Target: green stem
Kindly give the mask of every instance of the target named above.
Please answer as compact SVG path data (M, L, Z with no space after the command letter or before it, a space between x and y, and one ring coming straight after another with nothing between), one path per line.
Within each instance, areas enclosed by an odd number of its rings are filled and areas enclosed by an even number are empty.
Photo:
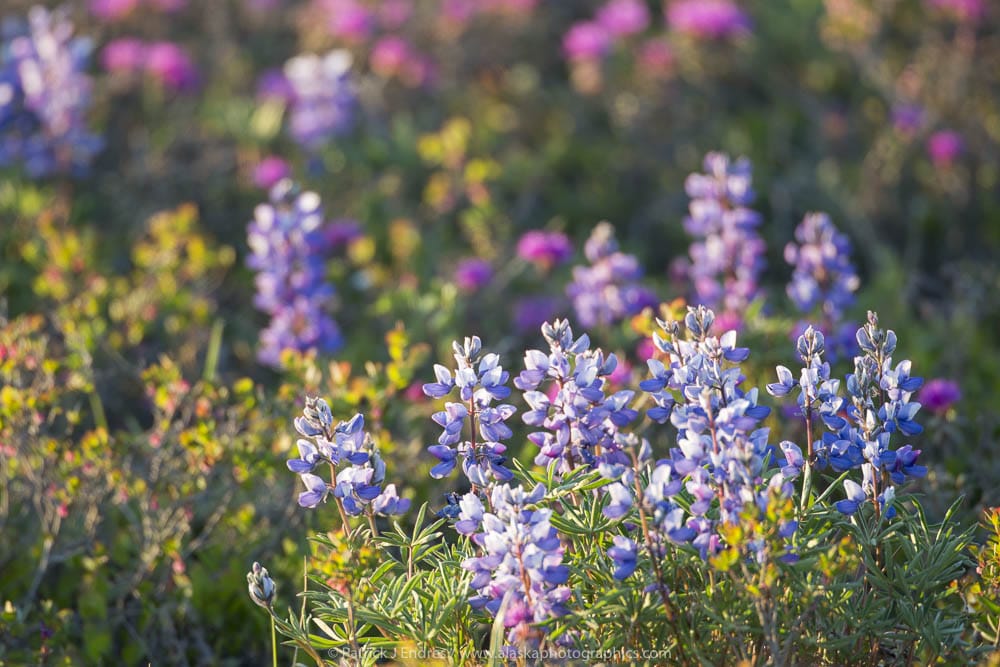
M272 647L272 667L278 667L277 652L277 646L275 624L273 614L270 618L271 637Z

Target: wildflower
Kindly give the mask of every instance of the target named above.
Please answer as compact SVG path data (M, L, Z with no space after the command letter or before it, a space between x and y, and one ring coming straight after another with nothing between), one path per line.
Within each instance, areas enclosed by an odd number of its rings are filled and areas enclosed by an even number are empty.
M101 55L101 63L105 70L114 73L131 74L139 72L143 68L146 57L146 44L140 40L126 37L117 39L110 42L103 49Z
M322 502L325 502L330 489L326 481L316 475L309 473L304 473L299 476L307 490L298 495L298 504L305 508L314 508Z
M461 261L455 269L454 278L457 285L462 291L469 292L474 292L486 286L493 276L493 271L492 267L488 261L477 258L470 258Z
M356 97L351 75L352 58L349 52L342 50L334 50L323 56L308 54L296 56L285 64L284 75L293 93L290 114L290 131L293 138L306 149L312 151L317 150L331 138L344 134L352 125L356 103Z
M287 162L281 158L276 156L268 156L261 161L255 168L254 173L254 183L259 187L269 190L282 180L291 176L291 169Z
M936 378L931 380L923 387L918 396L920 403L932 412L939 415L947 412L955 403L961 399L961 391L957 382L943 378Z
M751 25L749 17L738 5L730 0L675 0L667 6L666 15L668 26L677 32L701 39L718 39L735 36L749 32Z
M615 570L613 576L616 580L623 580L630 576L635 570L637 566L637 545L631 539L616 534L613 538L614 546L608 549L607 553L615 565Z
M963 141L960 134L951 130L944 130L933 133L927 140L927 151L934 165L939 168L951 166L961 154L963 150Z
M597 22L606 29L608 33L617 38L626 37L644 31L649 24L649 12L644 0L609 0L598 12L596 16Z
M595 227L585 245L585 255L590 265L573 267L573 281L567 288L567 294L572 301L577 318L583 326L609 325L642 311L647 306L654 305L657 301L653 293L638 283L643 273L637 257L619 252L613 226L603 221Z
M519 257L534 264L543 270L547 270L567 260L572 253L572 249L568 237L560 232L548 232L533 230L522 235L517 244L517 253Z
M254 562L250 571L247 575L248 589L251 599L258 605L270 610L273 604L275 593L275 586L266 568L262 567L258 562Z
M49 11L36 5L29 13L27 25L12 24L13 33L0 47L0 166L20 161L32 176L45 176L55 173L84 173L102 145L101 139L88 130L85 117L91 103L91 80L86 71L91 45L88 39L73 36L73 27L64 10Z
M166 89L172 92L190 92L198 86L198 73L194 63L186 51L180 46L171 42L164 41L149 44L146 50L145 71Z
M610 36L606 28L596 21L574 23L563 39L563 50L568 60L575 62L583 62L599 60L609 51L611 44Z
M678 273L686 277L693 288L693 301L721 310L720 316L725 316L732 322L740 321L746 308L759 294L758 279L764 267L765 245L756 230L761 220L761 215L747 207L754 199L750 162L744 158L733 161L722 153L709 153L704 160L705 173L692 173L685 182L685 188L691 200L688 215L684 221L685 230L695 239L689 250L690 259L680 261L675 267Z
M291 181L284 180L273 186L270 195L270 203L259 205L255 210L255 219L248 227L248 243L251 252L247 260L248 267L257 270L255 306L271 316L271 323L261 334L261 346L257 356L261 362L273 366L280 366L280 352L285 349L331 351L340 347L342 339L338 327L327 313L327 304L335 292L325 278L324 254L327 249L322 206L317 194L310 192L297 193Z

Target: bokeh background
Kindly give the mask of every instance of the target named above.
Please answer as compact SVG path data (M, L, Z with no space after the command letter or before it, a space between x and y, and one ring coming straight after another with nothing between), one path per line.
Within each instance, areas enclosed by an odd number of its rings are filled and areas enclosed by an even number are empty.
M929 512L939 514L960 494L963 520L972 524L983 507L1000 504L997 397L1000 365L1000 8L987 0L573 0L80 0L58 4L4 0L0 13L0 462L0 664L259 664L268 650L265 621L246 599L244 572L259 559L293 591L309 532L337 526L333 515L296 508L297 479L284 468L295 441L291 424L306 394L327 396L339 419L363 410L405 496L439 505L447 488L429 478L432 407L418 390L456 337L478 334L516 374L525 345L538 346L540 322L565 315L640 376L648 356L646 304L694 302L687 180L711 150L749 158L763 250L750 306L732 316L754 351L754 382L772 381L774 363L791 364L795 327L816 314L799 312L785 290L793 270L784 253L805 213L823 210L849 240L860 287L843 317L858 323L870 308L900 337L900 354L945 394L924 397L925 433L914 440L931 472L921 484ZM641 289L612 314L591 323L571 297L588 236L606 219L623 254L636 258L627 278ZM292 226L271 234L268 220Z

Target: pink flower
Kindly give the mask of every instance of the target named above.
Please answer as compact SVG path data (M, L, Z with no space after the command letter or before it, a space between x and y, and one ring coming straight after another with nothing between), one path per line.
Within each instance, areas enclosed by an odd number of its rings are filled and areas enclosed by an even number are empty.
M961 135L954 131L950 130L937 131L929 137L927 144L928 153L934 165L940 168L950 166L961 154L963 150L963 141Z
M919 392L917 398L922 407L936 414L943 414L957 402L961 399L961 391L959 385L954 381L942 378L936 378L927 382Z
M380 75L388 77L400 74L408 64L411 59L412 53L408 42L402 38L394 35L390 35L381 38L375 44L371 53L371 65L373 70Z
M750 18L740 7L730 0L677 0L669 5L667 11L667 21L670 27L678 32L702 39L719 39L750 31Z
M101 52L101 63L105 70L115 73L132 73L140 71L144 65L146 57L146 45L141 40L126 37L117 39L108 43Z
M527 261L534 263L544 269L548 269L555 265L563 262L569 258L572 253L572 248L567 236L560 232L548 232L537 230L531 230L522 235L517 244L517 255Z
M573 25L563 38L563 49L566 56L570 61L590 61L602 58L608 51L611 45L611 40L608 31L600 24L594 21L588 22L579 22Z
M291 175L291 169L287 162L279 157L275 156L268 156L261 161L254 170L254 181L257 186L265 190L269 190L279 181Z
M611 0L598 11L596 19L610 34L616 37L626 37L643 31L649 26L649 12L643 0Z
M651 338L643 338L638 344L636 348L636 355L640 361L645 362L650 359L653 358L657 350Z
M361 41L367 38L374 28L375 18L371 10L356 0L324 0L322 4L328 17L328 24L330 32L335 36L351 41Z
M186 52L177 44L170 42L158 42L148 45L147 56L145 66L147 74L152 76L168 89L175 92L184 92L193 90L197 85L198 76L194 64Z

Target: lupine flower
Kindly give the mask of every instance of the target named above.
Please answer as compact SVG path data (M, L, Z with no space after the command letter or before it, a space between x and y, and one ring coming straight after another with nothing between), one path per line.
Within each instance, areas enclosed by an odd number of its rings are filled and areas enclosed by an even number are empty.
M295 429L305 438L297 441L299 457L288 461L287 467L298 474L307 490L299 494L298 503L305 508L314 508L332 495L348 515L355 516L363 513L388 515L404 513L410 508L411 500L399 497L394 483L383 487L386 472L385 465L372 439L364 430L364 417L357 413L352 419L334 424L328 404L322 399L308 397L302 415L294 420ZM341 468L330 482L311 472L323 462L333 470Z
M482 514L482 531L473 535L473 541L483 549L484 555L465 559L461 566L475 574L470 586L479 593L469 600L474 609L484 609L496 616L503 606L506 611L502 622L508 630L508 643L523 644L525 639L531 637L538 639L541 631L532 631L531 625L568 613L564 604L571 594L570 588L562 585L568 580L569 570L562 562L563 548L557 532L550 524L552 510L547 508L529 509L530 505L536 505L544 498L545 488L540 483L529 494L520 487L512 488L506 484L494 488L491 497L491 511Z
M649 24L649 12L644 0L610 0L597 12L596 19L613 37L625 37L645 31Z
M631 539L616 534L613 538L614 546L608 549L608 556L615 564L614 578L618 580L623 580L630 576L635 570L637 566L637 545Z
M655 305L658 301L651 291L639 284L643 273L637 257L619 252L614 230L610 223L602 222L595 227L585 245L585 255L591 266L576 266L573 270L573 281L567 288L567 294L572 301L577 318L584 327L612 324L637 313L647 306Z
M517 244L517 253L520 258L533 263L543 270L548 270L570 258L572 249L568 238L563 232L548 232L537 230L532 230L522 235Z
M261 161L255 168L254 173L254 183L259 187L269 190L282 180L291 176L291 169L287 162L281 158L276 156L268 156Z
M749 351L736 345L736 332L731 330L720 337L709 335L715 323L714 313L703 306L689 308L683 323L689 337L682 340L680 322L657 320L660 330L652 338L658 350L666 356L666 362L654 358L648 362L652 377L639 385L655 403L648 416L659 424L669 420L677 429L677 447L670 451L670 458L658 461L649 474L649 482L637 502L652 520L652 547L659 552L665 542L692 543L706 558L715 555L724 545L716 524L739 524L744 507L765 508L774 497L790 497L792 489L783 472L774 473L769 483L764 482L764 463L770 450L767 428L756 428L770 410L757 404L758 390L742 390L740 367L733 365L746 359ZM684 488L694 500L687 511L673 500ZM761 544L728 545L751 550L759 561L767 557ZM787 448L788 466L796 469L795 448ZM720 519L709 519L708 509L717 503Z
M784 255L787 262L794 266L792 278L787 287L787 293L799 311L808 316L819 311L818 327L826 334L828 351L832 360L842 355L852 356L856 351L854 340L855 324L844 321L844 312L853 305L860 282L850 258L851 248L849 239L838 231L825 213L809 213L795 231L795 241L786 245ZM804 325L800 323L799 329L804 330Z
M963 149L963 142L960 134L951 130L943 130L934 133L928 139L927 146L927 150L930 157L935 166L941 168L951 166L961 154Z
M146 51L145 71L165 88L173 92L190 92L198 86L198 73L193 61L182 47L172 42L163 41L149 44Z
M335 291L325 280L324 256L327 249L327 240L323 230L323 213L319 196L311 192L297 193L290 181L281 181L271 191L271 203L259 205L255 211L255 220L248 226L248 242L251 253L247 260L248 267L257 271L255 306L271 316L271 323L261 335L261 345L258 356L262 363L278 367L282 349L333 351L341 345L341 338L338 327L326 312L326 306Z
M920 452L907 444L893 451L891 441L894 434L916 435L923 429L914 419L921 405L910 398L922 385L922 379L910 375L910 362L905 360L893 366L892 356L897 344L896 333L879 329L877 316L869 311L867 323L857 330L856 338L861 354L854 358L854 373L846 376L847 399L839 396L840 381L830 378L829 364L822 362L824 343L822 334L810 328L798 341L797 348L805 366L797 382L787 368L778 367L778 382L767 386L773 395L787 395L795 386L799 388L799 404L806 415L817 413L828 430L807 454L807 463L822 468L828 465L838 472L861 468L864 482L859 486L854 480L845 480L846 500L837 503L838 509L847 515L856 512L866 498L872 499L877 512L891 503L895 488L883 482L887 479L898 486L908 478L925 476L928 469L915 463Z
M316 151L330 139L346 132L352 124L356 105L356 97L351 77L352 58L348 51L334 50L322 56L308 54L295 57L288 61L284 68L284 75L294 93L290 116L290 131L293 138L306 149Z
M670 28L680 33L701 39L717 39L729 37L749 32L751 25L748 15L732 0L674 0L667 6L666 17Z
M563 50L568 60L575 62L580 61L592 61L601 59L607 54L611 46L611 40L610 35L605 27L596 21L574 23L563 38Z
M525 368L515 380L515 386L525 392L523 396L531 409L522 416L527 425L544 429L529 435L528 439L540 448L535 460L536 465L553 466L561 475L581 466L595 468L628 464L630 458L622 449L633 444L620 430L638 417L637 411L627 407L635 392L625 390L605 395L606 378L617 368L617 358L612 354L605 356L601 349L591 350L588 335L574 338L572 329L566 320L558 320L542 326L542 333L549 346L549 353L538 350L528 350L525 355ZM612 499L611 512L617 511L623 498L620 493ZM555 393L551 397L539 390L543 384L551 387Z
M685 182L685 189L691 200L684 226L687 233L696 239L689 249L690 260L683 260L674 267L677 272L687 277L693 288L693 301L722 310L721 315L733 321L742 316L748 306L759 294L758 279L764 267L766 246L756 230L761 221L761 215L747 207L754 199L750 162L744 157L734 161L722 153L709 153L704 160L705 173L692 173Z
M458 389L461 403L446 403L444 410L434 414L432 419L444 429L436 444L427 449L439 462L431 471L432 477L441 478L449 475L460 461L464 473L474 487L492 487L494 483L511 480L514 474L506 466L506 446L501 442L513 434L505 423L517 410L508 404L491 405L494 400L502 400L510 396L510 388L506 386L510 376L499 364L499 356L492 353L483 354L481 340L477 337L465 338L464 344L453 343L454 357L458 366L455 372L437 363L434 367L436 382L423 385L423 392L430 398L443 398ZM463 439L463 430L467 421L470 425L470 435L468 440Z
M267 609L272 607L275 594L275 586L266 568L262 567L258 562L254 562L250 571L247 575L248 591L251 598L256 604Z
M943 378L936 378L929 381L920 392L918 397L922 405L935 414L945 414L961 397L961 391L957 382Z
M85 115L90 106L91 80L86 74L87 61L91 48L89 40L73 36L73 27L63 10L50 11L36 5L29 13L27 26L14 26L14 35L0 47L0 165L21 162L33 176L44 176L56 173L80 173L85 171L102 145L101 139L87 129Z
M486 286L493 277L493 270L491 264L486 260L478 258L469 258L461 261L455 269L454 278L456 284L463 292L475 292Z

